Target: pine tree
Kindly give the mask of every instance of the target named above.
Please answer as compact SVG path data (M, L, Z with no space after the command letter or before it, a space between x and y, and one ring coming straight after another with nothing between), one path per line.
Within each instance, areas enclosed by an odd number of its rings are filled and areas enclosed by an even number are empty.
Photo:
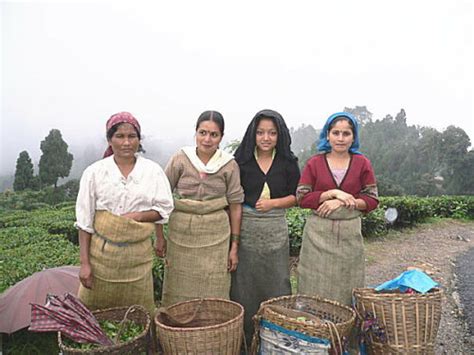
M41 143L41 149L43 153L40 159L39 166L39 172L40 180L42 185L52 185L57 186L57 182L59 177L63 178L68 176L72 167L73 155L68 152L68 145L62 138L61 132L56 129L52 129L47 136Z
M33 188L34 182L33 183L34 178L33 171L33 165L29 155L27 151L22 151L19 155L16 164L15 176L13 185L14 191L21 191L29 188Z

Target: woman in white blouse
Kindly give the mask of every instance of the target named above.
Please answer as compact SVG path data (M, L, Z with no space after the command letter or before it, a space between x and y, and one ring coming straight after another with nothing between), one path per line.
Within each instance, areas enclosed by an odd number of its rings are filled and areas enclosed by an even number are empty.
M136 154L141 148L140 124L130 113L122 112L112 116L107 122L107 138L109 146L102 160L96 162L87 168L82 175L76 206L76 225L79 230L80 254L81 267L79 276L81 283L78 296L91 309L95 309L136 304L141 304L151 312L154 311L152 273L153 249L150 237L155 229L155 223L166 223L173 208L173 201L169 182L161 167L156 163Z

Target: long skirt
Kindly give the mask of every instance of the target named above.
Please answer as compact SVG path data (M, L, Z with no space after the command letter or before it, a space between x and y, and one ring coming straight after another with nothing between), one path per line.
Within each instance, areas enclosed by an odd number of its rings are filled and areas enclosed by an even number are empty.
M198 298L205 298L209 297L229 299L230 275L227 268L230 243L230 228L229 217L223 208L227 206L227 199L224 197L208 201L182 200L175 200L175 209L169 218L169 232L164 275L162 305L167 306L180 302Z
M351 211L345 208L340 208L332 213L329 218L323 218L314 214L308 217L304 228L302 246L297 270L298 278L298 294L316 295L339 302L346 305L352 305L352 289L356 287L364 287L365 265L364 246L361 231L360 211Z
M80 285L79 292L79 297L91 310L125 306L136 304L143 305L152 315L155 310L152 275L153 251L151 239L155 227L153 223L142 223L126 218L115 215L107 211L96 211L94 223L95 234L91 237L90 250L90 261L93 273L92 289L88 289Z
M289 246L288 229L285 217L285 209L275 209L265 213L261 213L249 207L244 207L241 228L241 238L239 248L239 262L237 270L232 275L231 299L243 305L245 310L244 317L244 326L247 345L250 345L254 329L252 318L258 311L260 303L274 297L291 294L291 290L289 270Z

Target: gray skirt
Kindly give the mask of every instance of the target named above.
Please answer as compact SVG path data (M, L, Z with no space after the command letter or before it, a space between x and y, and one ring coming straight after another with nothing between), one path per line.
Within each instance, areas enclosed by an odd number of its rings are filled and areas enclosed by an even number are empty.
M288 230L284 209L275 209L265 213L258 212L254 209L244 206L241 227L241 238L239 248L239 262L237 270L232 274L231 293L231 299L243 305L245 309L244 318L244 327L248 345L254 330L252 319L253 315L257 313L260 303L274 297L291 294L289 267L289 247Z

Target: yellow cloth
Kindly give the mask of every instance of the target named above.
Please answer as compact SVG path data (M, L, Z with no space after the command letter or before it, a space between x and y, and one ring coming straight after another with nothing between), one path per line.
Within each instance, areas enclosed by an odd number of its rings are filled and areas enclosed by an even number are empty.
M271 199L271 194L270 189L266 181L263 186L262 191L260 197L260 199ZM257 148L255 148L254 155L256 160L258 161L258 155ZM273 160L276 154L276 149L273 149L272 154L272 160Z

